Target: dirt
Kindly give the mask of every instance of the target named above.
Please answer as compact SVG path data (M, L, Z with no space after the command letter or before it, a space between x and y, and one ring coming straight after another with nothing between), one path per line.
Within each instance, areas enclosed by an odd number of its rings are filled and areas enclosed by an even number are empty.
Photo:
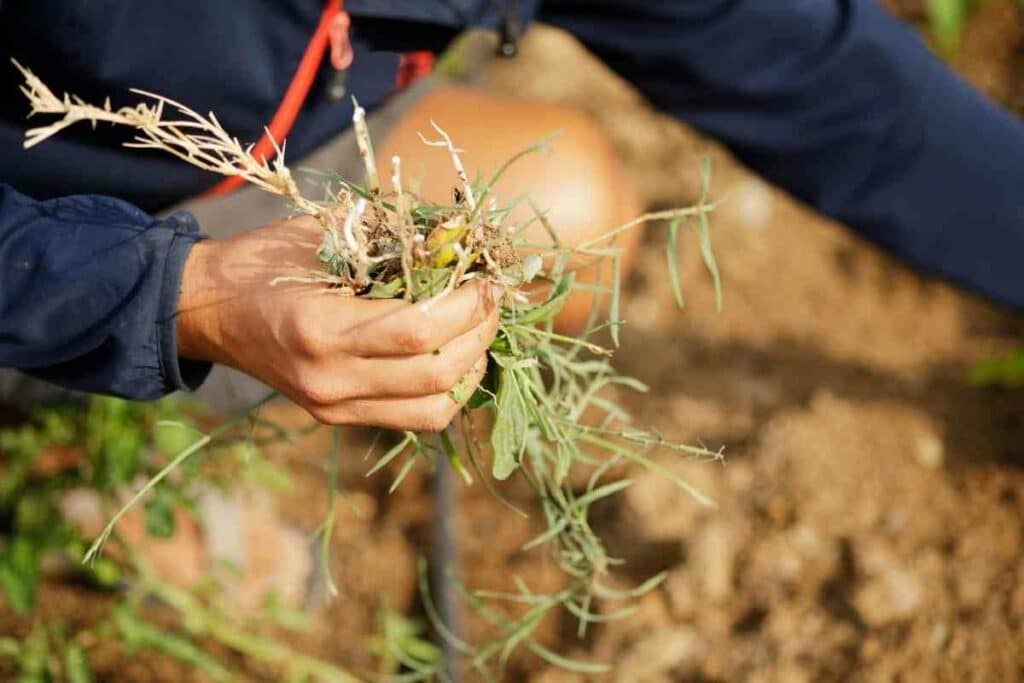
M656 474L631 473L636 482L614 503L599 509L600 526L617 554L631 559L622 577L624 584L663 569L669 576L631 618L595 628L580 642L567 623L550 623L541 636L561 653L608 661L613 681L1020 680L1024 667L1024 393L974 389L963 380L969 363L1024 340L1023 321L943 284L921 276L747 172L716 144L646 107L639 97L562 34L538 28L527 37L520 58L487 70L488 88L556 100L589 110L615 142L650 207L678 205L695 197L699 158L711 155L715 195L730 197L713 219L714 240L725 287L725 310L715 315L713 293L693 243L682 239L680 266L688 307L680 314L671 301L660 231L650 231L624 301L625 330L617 365L652 385L649 395L629 400L639 422L659 426L669 438L726 446L724 465L661 459L717 501L717 509L703 508ZM387 478L364 479L368 433L348 433L332 563L342 597L316 613L313 631L288 637L303 650L359 668L373 664L365 645L383 596L397 610L415 610L415 564L429 540L431 501L427 477L417 472L393 496L386 495ZM477 486L462 492L458 526L464 579L470 586L508 589L514 574L538 588L556 585L558 576L542 557L517 551L534 530ZM1023 89L1020 17L1011 7L985 4L969 25L957 69L1000 102L1019 107ZM278 503L288 524L311 531L326 504L321 456L328 451L326 434L318 434L285 454L297 486ZM190 680L184 670L155 657L123 666L116 651L100 669L103 680ZM508 678L543 683L583 680L523 657ZM45 602L59 613L89 614L97 604L50 587ZM910 20L921 22L920 1L899 3ZM274 678L256 666L248 671L254 681ZM282 419L301 420L286 408Z
M717 510L703 508L655 474L638 474L619 505L606 512L605 526L619 555L631 558L635 578L660 569L670 573L662 589L646 599L638 616L597 629L592 639L568 651L614 663L614 681L741 680L1019 680L1024 674L1024 395L974 389L964 382L965 368L979 358L1021 343L1022 321L941 283L924 278L750 174L713 143L643 106L632 91L582 54L572 40L554 32L534 32L518 62L497 64L487 75L492 88L574 104L590 111L615 141L650 205L678 204L694 197L698 157L712 157L715 195L730 197L712 221L726 293L724 311L719 315L696 248L684 244L680 256L689 308L680 315L670 301L661 235L651 230L631 284L623 315L629 324L617 365L652 385L651 393L632 405L640 422L659 425L669 437L727 446L725 466L673 463L673 467L719 502ZM1020 14L1006 3L984 4L968 26L956 69L992 97L1014 109L1020 106L1022 37ZM526 676L547 683L578 678L552 669ZM911 20L922 21L920 3L906 3Z

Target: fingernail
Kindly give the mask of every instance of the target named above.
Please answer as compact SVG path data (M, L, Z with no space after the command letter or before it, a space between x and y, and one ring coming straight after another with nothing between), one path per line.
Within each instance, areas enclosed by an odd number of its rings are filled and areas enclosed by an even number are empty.
M497 285L491 284L490 286L490 290L493 302L497 305L500 305L503 294L503 289Z

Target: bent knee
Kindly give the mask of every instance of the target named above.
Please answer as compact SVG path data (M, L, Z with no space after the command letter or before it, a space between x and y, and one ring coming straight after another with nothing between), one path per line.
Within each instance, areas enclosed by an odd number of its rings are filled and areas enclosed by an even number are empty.
M500 207L515 203L509 220L515 225L529 225L523 237L532 244L550 244L548 230L534 217L535 210L543 211L561 246L570 247L601 237L641 213L641 202L617 153L592 118L578 110L542 101L505 97L467 89L448 89L431 92L411 108L379 146L378 165L388 169L395 154L402 158L403 183L426 199L440 203L450 203L453 189L459 182L447 149L424 145L418 133L431 140L439 137L430 124L434 122L450 135L471 178L479 174L486 179L518 153L557 132L545 152L526 155L507 168L493 191ZM570 296L556 320L556 330L567 333L582 332L594 307L607 310L609 297L580 289ZM611 287L612 269L585 259L570 261L578 282ZM624 275L630 268L640 236L639 229L622 234L614 243L623 251L620 272ZM530 201L515 201L528 196ZM543 286L536 293L543 296Z
M517 153L557 133L543 151L522 157L507 169L493 191L500 205L513 203L518 198L529 197L530 201L516 204L510 220L523 225L535 217L531 204L545 213L563 245L572 245L597 237L640 213L639 198L614 148L590 116L572 108L541 101L507 97L468 89L455 88L432 91L410 108L381 144L378 155L383 168L389 168L393 155L402 157L403 179L430 201L448 202L458 181L446 149L425 146L417 134L421 133L428 139L436 138L431 121L445 130L459 149L469 177L491 175ZM534 221L526 238L531 241L549 241L543 228Z

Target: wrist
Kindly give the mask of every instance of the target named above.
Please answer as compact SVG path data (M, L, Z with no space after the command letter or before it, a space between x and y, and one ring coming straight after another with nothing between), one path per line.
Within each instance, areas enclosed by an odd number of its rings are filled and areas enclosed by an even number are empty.
M216 258L218 246L214 240L204 240L195 243L190 249L182 273L176 323L177 350L179 357L197 361L213 362L217 360L215 352L216 322L213 288L212 265Z

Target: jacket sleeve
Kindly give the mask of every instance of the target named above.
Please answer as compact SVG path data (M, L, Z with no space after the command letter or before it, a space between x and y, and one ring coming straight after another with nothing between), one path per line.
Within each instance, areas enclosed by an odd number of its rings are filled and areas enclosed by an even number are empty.
M194 219L185 212L158 221L128 203L108 197L87 195L35 201L0 183L0 367L12 367L66 388L138 399L153 399L178 389L196 388L209 372L209 365L177 358L175 324L181 274L189 248L200 237Z
M926 272L937 274L1016 309L1024 309L1024 124L983 98L935 59L911 30L892 18L872 0L546 0L538 18L572 32L615 70L636 85L655 105L691 123L727 144L741 160L770 180Z

